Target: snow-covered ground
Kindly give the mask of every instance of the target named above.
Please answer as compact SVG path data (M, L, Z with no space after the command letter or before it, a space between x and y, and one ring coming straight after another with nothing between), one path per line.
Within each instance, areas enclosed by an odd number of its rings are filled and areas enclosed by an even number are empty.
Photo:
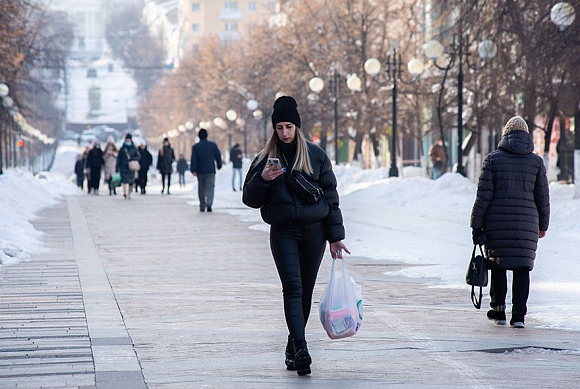
M435 181L418 177L388 179L388 169L368 170L338 166L335 170L339 184L339 189L347 234L346 244L354 254L379 260L395 260L413 265L391 274L420 278L433 287L461 288L466 290L466 304L470 304L468 288L464 281L465 274L472 249L469 219L477 186L458 174L447 174ZM576 219L580 212L580 201L571 199L575 187L569 185L551 184L552 213L550 228L546 237L540 241L535 268L531 274L532 282L529 304L529 316L551 327L580 330L580 281L576 278L580 271L580 263L577 259L580 246L580 222ZM247 208L241 202L241 193L231 191L231 164L217 174L215 211L225 210L250 223L250 228L267 232L269 227L262 222L258 211ZM184 190L173 191L188 197L191 205L198 206L196 189L192 175L187 175L188 187Z
M45 172L39 174L36 179L31 173L16 169L8 169L0 178L0 266L12 264L22 260L43 249L41 239L42 233L34 229L31 222L39 211L46 207L53 205L64 195L78 193L75 185L71 182L69 177L76 159L77 149L73 146L67 146L58 148L53 171L49 173Z

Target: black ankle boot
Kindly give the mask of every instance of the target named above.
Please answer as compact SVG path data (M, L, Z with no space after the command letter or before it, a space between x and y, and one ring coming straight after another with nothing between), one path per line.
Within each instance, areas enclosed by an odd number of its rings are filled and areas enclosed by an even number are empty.
M296 370L294 363L294 359L295 353L291 337L289 334L287 344L285 352L285 362L287 369L287 370L294 371Z
M492 309L487 312L487 316L489 320L492 320L496 322L496 324L501 325L505 325L506 323L505 305L501 305L503 306L492 307Z
M525 328L525 315L512 312L512 317L510 321L510 325L515 328Z
M295 352L294 359L294 364L298 375L302 376L307 374L311 374L311 370L310 366L312 362L311 357L307 348L307 342L303 339L293 339L293 344Z

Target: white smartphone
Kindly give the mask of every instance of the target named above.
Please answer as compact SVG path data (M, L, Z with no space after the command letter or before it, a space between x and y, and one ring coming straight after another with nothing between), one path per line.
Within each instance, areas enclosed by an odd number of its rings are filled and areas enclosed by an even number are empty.
M280 160L277 158L268 158L267 163L267 164L271 166L272 165L277 165L275 166L280 167Z

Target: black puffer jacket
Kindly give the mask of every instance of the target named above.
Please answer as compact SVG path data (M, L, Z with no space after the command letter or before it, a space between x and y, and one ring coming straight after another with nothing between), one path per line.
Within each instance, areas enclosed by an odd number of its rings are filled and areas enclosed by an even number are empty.
M471 214L471 227L475 229L482 228L487 238L486 245L486 252L493 268L510 270L525 268L532 271L536 254L539 231L544 231L548 229L550 211L549 190L545 167L542 158L532 153L533 149L532 137L525 131L514 131L504 136L499 144L499 149L489 154L485 159L479 181L476 200Z
M288 187L289 171L272 181L266 181L260 176L267 162L266 158L256 166L252 162L251 168L246 177L243 192L243 203L252 208L260 208L262 219L269 224L279 226L299 226L324 221L326 239L331 243L345 239L345 233L341 211L339 207L339 200L336 177L333 172L331 163L325 152L315 144L308 142L309 151L312 167L314 171L313 175L302 174L312 182L317 183L324 193L317 203L311 205L303 204Z

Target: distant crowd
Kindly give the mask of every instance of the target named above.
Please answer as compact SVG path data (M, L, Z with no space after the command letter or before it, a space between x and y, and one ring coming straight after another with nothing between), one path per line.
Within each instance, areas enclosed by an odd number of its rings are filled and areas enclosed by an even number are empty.
M121 147L116 146L113 138L109 138L103 150L98 139L94 141L91 148L87 146L84 152L78 155L75 168L77 186L82 190L86 187L88 194L99 195L99 189L103 178L111 196L117 195L117 188L121 187L125 199L130 199L133 191L142 195L147 194L148 174L154 158L145 142L135 146L131 134L127 134ZM171 181L174 161L179 177L179 186L184 187L186 182L185 175L188 170L197 178L201 212L212 211L213 200L215 188L215 174L222 166L221 152L216 144L207 139L208 133L205 129L201 129L198 134L200 141L192 147L190 164L182 153L176 161L175 152L170 143L166 137L158 152L156 168L161 176L162 187L161 194L171 195ZM233 165L232 191L242 190L242 168L243 154L239 144L235 144L230 151L230 161Z

